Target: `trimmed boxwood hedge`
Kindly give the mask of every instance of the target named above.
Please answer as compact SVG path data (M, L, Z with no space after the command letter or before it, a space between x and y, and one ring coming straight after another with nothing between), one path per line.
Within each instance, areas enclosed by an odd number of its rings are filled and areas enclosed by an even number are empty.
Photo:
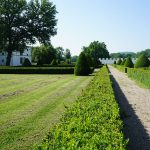
M75 67L75 64L59 64L55 65L47 64L42 64L44 65L39 66L41 65L37 66L35 67Z
M0 67L0 74L74 74L74 68L72 67Z
M115 150L127 150L127 143L122 132L123 124L120 118L118 105L115 99L114 93L111 82L109 76L107 67L103 67L95 76L94 78L87 87L78 98L76 102L70 107L66 107L67 109L65 113L61 119L60 123L56 124L47 134L41 145L35 147L36 150L100 150L104 149Z

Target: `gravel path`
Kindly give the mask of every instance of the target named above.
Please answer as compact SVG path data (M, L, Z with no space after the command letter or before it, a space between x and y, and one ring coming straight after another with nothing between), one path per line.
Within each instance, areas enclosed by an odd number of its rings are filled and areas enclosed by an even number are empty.
M115 68L111 66L108 66L110 73L111 79L113 83L114 91L115 89L116 98L119 104L121 110L120 111L124 124L124 131L126 138L129 138L129 150L150 150L150 89L145 89L140 87L132 80L128 78L126 74L119 71Z

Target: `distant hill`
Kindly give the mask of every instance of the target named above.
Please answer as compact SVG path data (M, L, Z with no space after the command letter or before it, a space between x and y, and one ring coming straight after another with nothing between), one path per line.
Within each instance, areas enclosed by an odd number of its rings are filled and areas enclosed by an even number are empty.
M130 56L134 58L137 57L142 54L144 54L148 57L150 58L150 49L147 49L136 53L132 52L125 52L111 53L110 56L112 58L128 58L126 57Z
M116 53L111 53L110 56L112 58L127 58L128 56L135 57L136 57L136 53L132 52L120 52Z

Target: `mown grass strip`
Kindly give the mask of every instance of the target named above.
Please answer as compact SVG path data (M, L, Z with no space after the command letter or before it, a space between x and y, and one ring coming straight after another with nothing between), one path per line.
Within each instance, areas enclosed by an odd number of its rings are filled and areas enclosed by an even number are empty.
M122 131L123 124L120 118L118 105L115 99L114 93L112 88L110 79L109 77L107 68L103 67L100 72L99 71L89 85L87 89L82 92L82 94L74 104L72 107L67 108L65 115L61 118L61 122L53 127L47 135L42 144L34 149L45 150L63 150L68 149L66 150L83 149L89 150L93 149L95 150L102 149L109 149L114 150L118 149L121 150L125 150L127 146L127 142L124 138Z
M78 77L71 75L51 76L46 75L42 76L43 82L48 82L44 86L40 87L41 82L36 84L38 84L39 88L31 90L29 93L23 93L7 98L2 102L0 104L0 108L1 112L0 121L1 126L0 133L0 149L11 149L17 150L15 149L27 150L32 149L33 144L41 142L42 139L48 130L51 125L59 119L64 110L64 103L70 104L75 100L77 95L80 94L81 90L86 86L93 77ZM56 82L51 83L55 78ZM11 79L11 74L10 77Z

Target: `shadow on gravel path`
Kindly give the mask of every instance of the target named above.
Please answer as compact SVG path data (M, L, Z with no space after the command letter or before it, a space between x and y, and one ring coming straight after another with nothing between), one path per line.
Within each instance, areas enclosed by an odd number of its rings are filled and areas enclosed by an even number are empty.
M125 138L129 139L129 150L150 150L150 137L147 130L144 126L141 121L137 115L135 111L135 105L130 104L129 101L122 90L119 84L111 73L111 69L109 68L108 67L109 71L111 80L113 84L113 88L115 93L116 99L119 105L120 109L120 114L124 124L124 128L123 131L125 135ZM132 94L131 92L130 94Z

